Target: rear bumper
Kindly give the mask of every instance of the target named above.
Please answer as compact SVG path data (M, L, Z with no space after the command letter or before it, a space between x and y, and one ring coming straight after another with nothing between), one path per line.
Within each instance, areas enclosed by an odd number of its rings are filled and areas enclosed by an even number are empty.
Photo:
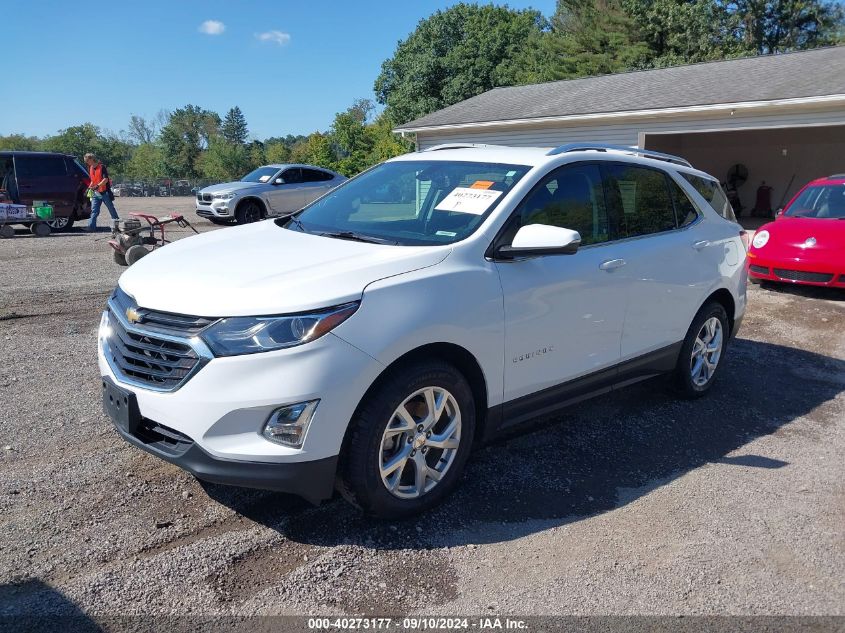
M155 456L171 463L191 473L199 479L213 483L284 492L296 495L316 504L332 496L338 457L330 457L316 460L290 463L265 462L227 459L213 456L187 437L177 432L165 442L157 438L163 437L151 429L167 429L145 419L145 425L134 435L115 425L115 430L129 443ZM175 442L172 437L178 438Z

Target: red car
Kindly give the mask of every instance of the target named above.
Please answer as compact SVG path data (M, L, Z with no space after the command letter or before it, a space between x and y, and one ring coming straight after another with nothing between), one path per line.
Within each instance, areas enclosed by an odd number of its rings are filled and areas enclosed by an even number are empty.
M756 283L764 280L802 284L845 288L845 174L839 174L810 182L793 197L774 221L763 226L754 234L747 261L749 278Z

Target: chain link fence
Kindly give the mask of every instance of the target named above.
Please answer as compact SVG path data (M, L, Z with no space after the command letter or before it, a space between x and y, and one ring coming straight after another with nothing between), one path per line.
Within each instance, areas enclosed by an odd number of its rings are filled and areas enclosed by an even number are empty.
M213 184L217 184L217 181L206 179L175 179L165 178L154 180L134 180L123 177L114 177L112 181L112 189L116 197L172 197L181 196L186 197L195 196L199 190Z

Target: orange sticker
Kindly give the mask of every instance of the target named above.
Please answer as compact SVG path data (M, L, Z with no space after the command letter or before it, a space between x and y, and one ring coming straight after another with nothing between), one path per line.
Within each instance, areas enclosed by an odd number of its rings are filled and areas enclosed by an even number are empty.
M494 183L494 181L484 181L480 180L475 182L469 187L472 189L489 189Z

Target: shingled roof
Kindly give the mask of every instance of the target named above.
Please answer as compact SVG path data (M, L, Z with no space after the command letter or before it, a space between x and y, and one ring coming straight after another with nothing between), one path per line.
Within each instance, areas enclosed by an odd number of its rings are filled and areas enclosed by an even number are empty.
M528 85L496 88L423 117L397 127L398 131L415 131L421 128L584 115L790 99L845 94L845 45L800 52L745 58Z

